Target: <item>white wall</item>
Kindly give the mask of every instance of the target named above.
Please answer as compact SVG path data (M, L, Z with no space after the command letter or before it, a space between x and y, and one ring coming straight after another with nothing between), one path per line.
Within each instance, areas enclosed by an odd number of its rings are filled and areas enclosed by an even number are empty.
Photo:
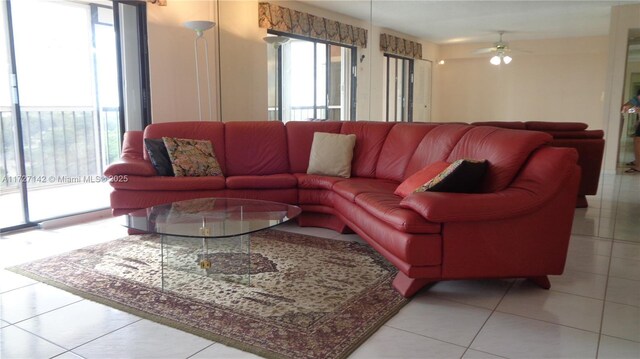
M258 26L258 0L217 1L213 0L195 1L183 0L170 0L165 7L148 5L149 41L153 122L198 120L192 31L183 27L182 22L193 20L211 20L217 22L217 26L206 33L210 48L209 56L213 90L214 118L230 121L267 120L267 45L262 39L268 32ZM356 120L383 120L382 107L383 85L382 81L383 55L379 48L379 36L381 31L416 41L420 40L395 31L374 27L368 22L332 12L295 1L275 1L271 3L358 26L369 30L368 48L358 48L358 72L356 102ZM424 58L433 61L437 58L438 46L422 40ZM369 2L362 2L362 6L368 8ZM206 111L206 101L202 108ZM219 51L219 65L217 60Z
M169 0L167 6L147 5L148 37L152 116L153 122L183 121L197 121L199 117L198 110L195 68L195 59L194 46L195 32L182 26L185 21L202 20L216 21L216 0ZM218 96L219 87L217 77L217 37L218 25L204 33L209 45L209 57L211 76L211 86L212 94L210 100L207 95L204 62L204 47L201 41L199 45L200 57L201 91L203 118L208 119L208 100L212 101L214 122L219 119L219 111Z
M511 47L526 50L531 53L512 53L513 61L508 65L493 66L489 62L489 57L473 55L472 50L493 45L485 44L444 45L440 47L440 56L447 61L444 65L437 65L438 76L434 83L435 92L433 121L461 121L465 122L484 121L561 121L584 122L594 129L603 128L602 114L608 43L607 37L573 38L523 41L509 43Z

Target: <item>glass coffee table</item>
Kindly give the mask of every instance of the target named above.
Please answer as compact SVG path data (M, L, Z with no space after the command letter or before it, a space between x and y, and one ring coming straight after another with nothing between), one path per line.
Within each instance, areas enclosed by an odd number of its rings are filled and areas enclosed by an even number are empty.
M251 285L251 275L252 259L250 234L277 226L298 216L302 212L299 207L282 203L245 199L221 198L203 198L163 204L125 214L125 227L152 234L160 234L161 260L161 289L172 290L184 283L177 273L184 272L247 285Z

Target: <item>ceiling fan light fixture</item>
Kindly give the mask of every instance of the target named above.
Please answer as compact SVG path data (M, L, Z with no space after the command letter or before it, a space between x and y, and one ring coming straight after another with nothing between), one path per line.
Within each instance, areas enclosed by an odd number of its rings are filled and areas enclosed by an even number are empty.
M499 65L501 64L501 60L500 56L496 55L490 59L490 63L493 65Z
M512 60L512 58L511 57L507 55L508 56L504 56L502 59L505 64L509 64Z

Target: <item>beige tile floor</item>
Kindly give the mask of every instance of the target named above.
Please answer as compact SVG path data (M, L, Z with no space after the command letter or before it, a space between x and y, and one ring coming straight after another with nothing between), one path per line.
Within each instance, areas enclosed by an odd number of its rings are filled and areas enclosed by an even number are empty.
M441 282L421 292L356 351L352 358L640 358L640 175L604 175L599 196L589 198L590 208L576 210L574 225L565 273L551 278L551 291L542 290L522 280L497 280ZM0 269L0 358L250 358L255 356L84 299L4 270ZM110 219L63 228L31 231L9 235L0 239L0 268L113 239L127 234L116 219ZM340 240L362 240L356 235L341 235L329 230L285 225L280 229Z

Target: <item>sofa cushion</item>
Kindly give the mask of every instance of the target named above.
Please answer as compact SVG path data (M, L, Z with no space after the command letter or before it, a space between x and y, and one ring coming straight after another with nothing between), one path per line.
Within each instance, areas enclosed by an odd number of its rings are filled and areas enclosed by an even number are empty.
M474 193L481 185L488 163L484 160L477 160L461 159L454 162L442 171L415 190L415 192L427 192L425 191L438 192L465 193Z
M403 181L406 168L411 158L410 154L413 154L420 143L427 133L437 127L437 125L427 124L420 124L398 123L389 131L381 151L376 167L376 178Z
M339 133L342 126L341 122L330 121L324 122L312 122L290 121L285 125L287 136L287 141L291 173L302 173L307 171L309 164L309 157L315 132L334 133Z
M191 177L177 177L157 176L147 177L128 175L126 181L109 182L111 186L116 189L123 190L152 191L183 191L206 190L220 190L225 188L225 178L221 176Z
M355 134L357 139L354 151L354 156L352 166L352 176L357 177L362 177L375 178L375 173L379 155L388 133L395 123L375 122L364 122L343 122L341 130L341 134Z
M398 182L389 180L362 178L350 178L338 182L334 184L332 190L339 195L352 202L355 202L355 198L362 193L387 193L392 194L398 185Z
M283 173L289 173L289 165L286 136L284 125L278 121L239 121L225 123L225 150L227 169L224 173L228 176L247 175L267 175Z
M413 210L401 207L400 203L403 199L390 193L362 193L356 197L355 203L372 215L396 229L408 233L440 233L441 229L440 224L427 221L419 214Z
M532 152L536 149L551 142L552 136L543 132L505 129L493 127L477 126L470 129L458 142L445 161L450 162L463 158L485 159L490 163L481 190L483 192L497 192L507 187L519 171Z
M298 188L313 189L325 189L330 190L335 183L345 180L344 178L327 176L316 175L303 173L297 173L293 175L297 178L298 184Z
M356 143L356 136L352 134L351 135L335 134L316 132L314 138L310 154L309 165L306 173L311 174L349 178L351 175L351 164L353 157L353 150Z
M156 138L169 137L202 140L207 140L211 142L217 160L223 173L226 174L225 153L224 123L220 122L201 121L189 121L187 122L153 123L147 126L144 131L144 138ZM149 160L148 152L142 151L145 159Z
M144 144L150 160L156 171L159 176L174 176L174 174L170 158L163 140L161 139L144 139Z
M163 137L163 141L165 145L170 158L173 171L176 177L185 176L221 176L222 172L213 150L211 142L207 140L179 139L177 138Z
M446 169L451 165L448 162L438 161L427 166L409 177L398 186L394 192L394 194L403 198L414 192Z
M230 189L266 189L289 188L295 188L297 184L297 180L295 176L286 173L284 174L280 174L257 176L232 176L226 178L226 186Z

